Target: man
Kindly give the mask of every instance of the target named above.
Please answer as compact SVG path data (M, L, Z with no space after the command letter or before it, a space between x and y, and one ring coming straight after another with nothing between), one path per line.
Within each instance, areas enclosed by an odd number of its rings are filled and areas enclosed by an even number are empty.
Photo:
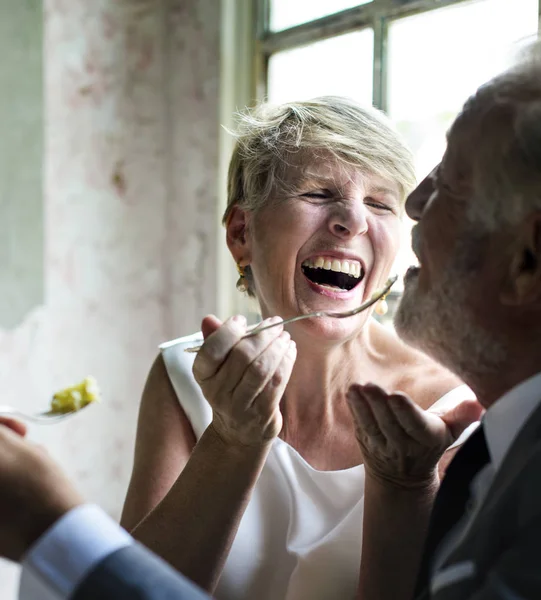
M69 598L76 600L120 600L124 599L167 600L208 600L208 596L143 547L135 543L133 539L97 507L86 504L64 475L44 451L24 440L25 428L21 423L0 417L0 556L22 563L23 568L19 596L21 600L59 600Z
M462 447L448 469L433 507L414 597L434 600L541 599L541 54L538 46L527 60L485 85L468 101L449 132L447 149L440 165L406 200L407 214L418 222L412 233L413 247L421 266L410 270L405 278L405 292L395 320L399 335L455 372L471 387L486 411L481 426ZM421 430L440 451L447 436L435 417L421 416L410 409L407 399L365 386L354 386L350 398L359 426L358 437L367 454L367 477L375 476L379 486L413 496L410 524L416 524L418 535L409 527L410 552L402 548L404 559L396 553L387 555L371 546L367 555L375 566L366 598L406 598L392 577L384 578L383 562L393 555L399 565L418 557L423 530L423 502L435 494L428 472L434 467L429 459L417 489L404 489L395 469L392 480L383 473L389 466L370 458L370 443L378 445L377 437L396 440L402 430L411 435L404 443L411 451L413 438L419 443ZM363 414L370 424L361 424Z

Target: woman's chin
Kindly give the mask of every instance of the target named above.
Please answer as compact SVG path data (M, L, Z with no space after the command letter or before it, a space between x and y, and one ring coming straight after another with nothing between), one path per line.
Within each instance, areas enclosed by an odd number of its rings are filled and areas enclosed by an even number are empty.
M318 341L323 344L330 343L342 343L358 336L367 320L367 315L355 315L357 316L341 319L326 317L320 317L298 322L291 325L291 332L294 338L301 337L309 337L314 342ZM316 345L313 349L317 349Z

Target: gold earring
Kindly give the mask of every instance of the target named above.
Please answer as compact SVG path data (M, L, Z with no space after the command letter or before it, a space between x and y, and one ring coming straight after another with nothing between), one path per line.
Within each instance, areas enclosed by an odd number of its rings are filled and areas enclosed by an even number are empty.
M388 311L388 305L385 299L383 298L381 299L380 299L376 305L375 310L376 314L380 316L384 316Z
M236 287L239 292L245 292L248 290L248 286L245 273L245 268L240 265L240 263L237 263L236 267L239 275L239 278L236 284Z

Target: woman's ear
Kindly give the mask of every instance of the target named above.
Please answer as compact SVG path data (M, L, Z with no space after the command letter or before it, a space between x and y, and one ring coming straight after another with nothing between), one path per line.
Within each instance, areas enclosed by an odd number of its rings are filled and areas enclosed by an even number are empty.
M522 306L538 304L541 308L541 211L529 215L517 228L517 237L514 254L511 261L505 288L501 296L502 303L506 305Z
M246 267L251 261L251 241L248 229L250 218L250 213L236 205L232 208L226 223L226 239L228 247L236 263Z

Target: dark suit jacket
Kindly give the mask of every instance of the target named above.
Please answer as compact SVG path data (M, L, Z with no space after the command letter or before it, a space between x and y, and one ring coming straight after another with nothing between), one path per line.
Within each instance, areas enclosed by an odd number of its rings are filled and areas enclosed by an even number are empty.
M468 532L434 575L418 581L418 600L541 600L541 405L533 414L516 438L497 473L488 493Z
M209 596L155 555L139 544L134 544L111 554L95 567L81 583L72 595L71 600L210 600Z

